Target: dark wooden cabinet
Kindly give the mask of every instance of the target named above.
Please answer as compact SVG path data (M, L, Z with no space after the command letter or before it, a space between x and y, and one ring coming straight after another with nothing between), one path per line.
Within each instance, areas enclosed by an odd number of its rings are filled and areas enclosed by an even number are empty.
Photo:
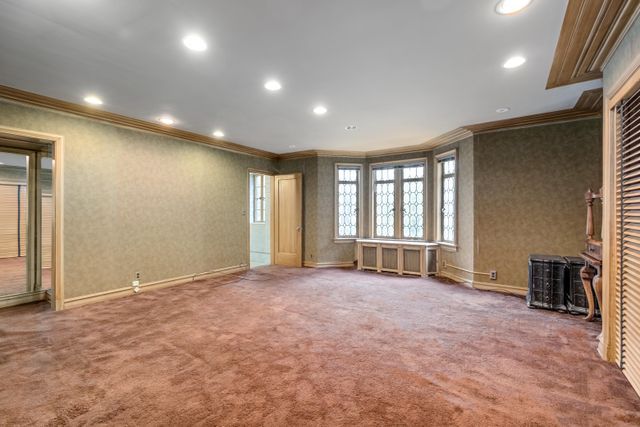
M565 301L565 284L568 276L568 272L566 260L562 257L558 256L533 254L529 258L529 287L526 301L529 307L542 308L567 311Z

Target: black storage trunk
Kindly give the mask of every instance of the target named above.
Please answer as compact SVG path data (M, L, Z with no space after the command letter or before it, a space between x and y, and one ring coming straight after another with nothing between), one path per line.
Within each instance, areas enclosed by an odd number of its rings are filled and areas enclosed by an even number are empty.
M533 254L529 258L529 279L527 299L526 299L528 307L544 308L558 310L567 310L565 303L565 286L567 274L567 264L565 258L558 256Z
M568 311L574 314L588 314L588 301L585 295L584 288L580 275L580 269L585 265L585 261L581 258L577 257L565 257L567 261L568 273L568 281L566 289L566 305ZM596 315L600 315L597 300L594 296L594 300L596 305Z

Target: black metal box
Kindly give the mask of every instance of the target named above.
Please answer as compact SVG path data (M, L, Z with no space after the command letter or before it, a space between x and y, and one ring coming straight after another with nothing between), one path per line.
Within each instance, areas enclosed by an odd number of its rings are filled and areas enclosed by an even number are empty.
M566 311L567 309L565 302L565 286L567 275L567 264L565 259L559 256L534 254L529 256L529 277L528 290L526 302L529 307L543 308Z
M588 314L588 301L585 295L584 287L580 275L580 270L585 264L584 258L576 257L565 257L567 261L568 275L568 282L566 288L566 304L568 312L575 314ZM600 315L597 300L594 296L596 308L596 315Z

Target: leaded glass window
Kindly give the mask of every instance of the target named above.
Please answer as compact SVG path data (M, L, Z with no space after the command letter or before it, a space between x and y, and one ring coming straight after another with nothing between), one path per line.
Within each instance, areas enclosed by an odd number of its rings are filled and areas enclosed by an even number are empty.
M424 237L424 165L406 166L402 168L402 234L403 238L410 238L415 239Z
M440 198L441 202L440 211L440 236L442 241L455 243L456 225L456 160L455 156L450 156L439 160L440 175Z
M359 220L359 202L360 180L360 166L344 166L338 165L336 169L337 173L337 195L336 218L336 234L338 238L354 238L358 237Z
M395 233L395 168L379 168L374 170L374 184L375 210L374 214L375 218L375 237L394 237Z
M252 175L253 179L253 223L261 223L265 222L265 175Z

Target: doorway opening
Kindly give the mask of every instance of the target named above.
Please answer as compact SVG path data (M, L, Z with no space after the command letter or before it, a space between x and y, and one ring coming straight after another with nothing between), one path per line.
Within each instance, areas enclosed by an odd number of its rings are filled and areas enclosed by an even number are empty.
M54 191L54 144L38 140L28 141L24 138L9 139L0 134L0 308L30 302L48 300L54 302L53 288L55 283L55 246L54 223L55 214Z
M250 259L250 268L253 268L272 264L271 242L272 240L271 213L272 200L271 193L271 176L257 172L249 172L249 237Z

